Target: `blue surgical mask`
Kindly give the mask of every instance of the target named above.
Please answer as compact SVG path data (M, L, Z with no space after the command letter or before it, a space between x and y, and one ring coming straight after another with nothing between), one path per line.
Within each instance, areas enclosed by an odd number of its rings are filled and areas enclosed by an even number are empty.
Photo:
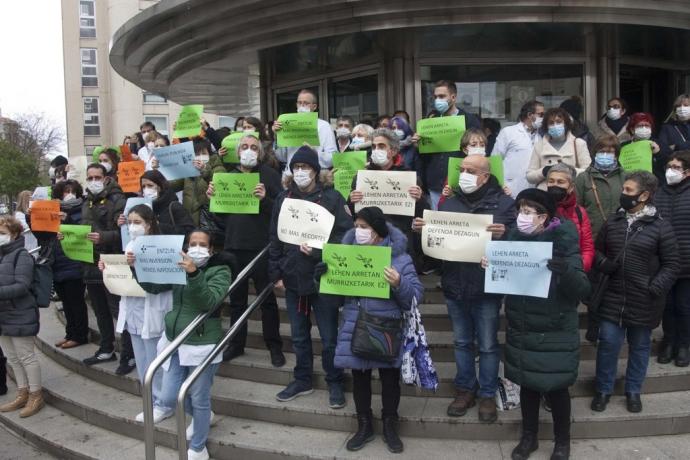
M434 102L434 106L437 111L441 114L443 114L448 111L449 105L449 104L448 100L444 99L440 99L436 98Z
M599 152L595 156L595 167L598 169L607 171L611 170L615 167L616 163L615 155L613 153Z
M552 138L562 138L565 134L565 128L564 124L560 123L549 126L548 131L549 136Z

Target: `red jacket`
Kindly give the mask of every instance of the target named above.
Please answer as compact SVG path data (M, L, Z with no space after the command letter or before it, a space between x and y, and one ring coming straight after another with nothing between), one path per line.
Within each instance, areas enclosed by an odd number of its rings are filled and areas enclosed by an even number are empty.
M592 266L595 255L595 252L590 221L586 209L576 203L576 194L573 192L557 205L557 213L573 222L578 230L580 250L581 255L585 272L589 272Z

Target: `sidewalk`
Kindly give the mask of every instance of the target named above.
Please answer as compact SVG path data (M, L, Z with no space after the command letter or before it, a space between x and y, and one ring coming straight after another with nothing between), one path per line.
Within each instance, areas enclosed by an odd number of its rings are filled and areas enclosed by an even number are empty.
M38 450L4 426L3 424L0 424L0 446L2 446L2 454L0 454L3 460L53 460L57 458Z

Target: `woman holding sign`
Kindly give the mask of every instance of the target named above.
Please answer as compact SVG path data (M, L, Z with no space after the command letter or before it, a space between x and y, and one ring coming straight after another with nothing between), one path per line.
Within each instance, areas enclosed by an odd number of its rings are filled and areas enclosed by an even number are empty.
M660 185L666 183L665 172L666 164L672 151L667 146L651 136L655 127L653 116L649 113L639 112L631 115L628 125L628 130L633 139L621 143L621 149L631 144L642 141L648 142L649 146L647 152L651 151L652 157L652 171L659 181Z
M142 192L142 196L153 199L153 208L162 234L181 235L186 234L194 228L193 220L190 214L179 201L175 193L169 186L167 179L157 170L144 172L140 180ZM119 224L124 224L124 219L120 219Z
M378 369L381 385L383 432L384 441L391 452L398 453L403 451L403 444L397 433L398 409L400 398L400 388L399 381L403 350L402 343L396 359L391 362L374 360L361 357L351 351L351 347L356 323L360 312L379 317L392 318L402 318L402 312L410 309L414 298L421 302L423 294L423 286L418 277L411 257L407 253L407 238L399 229L387 222L382 211L376 207L368 207L360 210L356 217L355 228L348 231L343 238L343 244L360 245L389 246L392 250L391 266L384 269L383 275L391 290L389 299L358 297L347 297L343 311L343 322L338 334L338 343L336 348L335 365L340 368L352 368L353 384L353 397L356 406L358 429L354 436L347 442L346 448L351 451L359 450L374 438L371 404L372 392L371 387L372 369Z

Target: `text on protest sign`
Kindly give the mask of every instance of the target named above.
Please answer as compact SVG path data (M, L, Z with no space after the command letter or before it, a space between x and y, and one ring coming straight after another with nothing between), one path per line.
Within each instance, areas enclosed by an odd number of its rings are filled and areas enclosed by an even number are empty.
M239 163L239 157L237 151L237 147L241 139L246 136L252 136L259 140L259 135L256 131L249 132L245 132L241 131L239 132L235 132L227 136L223 139L221 143L221 147L226 149L227 153L221 158L224 163Z
M121 162L118 166L118 183L124 193L135 193L139 192L141 188L140 184L140 180L145 171L145 161L130 161L126 162Z
M210 203L210 211L218 213L251 214L259 214L260 201L254 194L254 190L258 184L260 179L259 173L215 173L213 176L214 194L211 198Z
M423 216L425 223L421 234L423 254L442 260L460 262L474 262L479 263L484 255L486 246L491 239L491 233L486 230L487 226L493 223L493 215L446 212L425 210Z
M159 170L165 177L169 181L173 180L200 176L200 171L192 164L195 156L193 142L190 141L179 144L158 148L153 151L153 156L158 160L159 166Z
M174 137L179 138L186 138L198 136L201 134L201 120L204 106L197 104L195 105L189 105L183 106L176 122L175 126Z
M357 212L363 208L373 206L379 207L385 215L393 215L414 216L415 210L415 201L410 195L408 191L411 186L416 185L417 180L416 173L412 171L384 171L362 170L357 173L356 190L363 192L364 198L354 206Z
M311 247L321 249L328 241L330 234L335 222L335 217L327 210L318 204L303 200L285 198L282 204L279 215L277 227L277 231L279 240L285 243L299 245L306 243Z
M358 171L364 169L366 162L366 151L355 151L343 153L333 153L334 181L334 188L347 200L351 191L352 186L352 182Z
M619 159L620 164L623 170L627 171L644 170L642 171L652 172L652 157L653 153L650 141L646 140L640 140L626 145L621 148Z
M31 206L31 227L32 231L41 231L57 233L60 227L60 205L59 201L47 200L39 200L33 202Z
M94 263L93 242L85 237L91 232L91 225L66 225L62 224L60 228L63 238L60 242L62 250L69 259L90 263Z
M134 206L141 204L145 204L152 209L152 199L148 197L133 197L127 199L123 213L126 220L129 212ZM125 251L128 244L130 240L129 232L127 222L121 226L121 234L122 250Z
M103 272L103 279L106 289L112 294L121 296L140 297L145 297L146 293L136 281L126 260L126 255L117 255L101 255L100 260L105 264L105 269Z
M489 264L485 271L485 292L490 293L519 295L548 298L552 273L547 267L548 260L552 258L553 242L494 241L490 241L486 247L486 256L489 260Z
M390 295L390 286L384 276L384 268L391 265L391 248L386 246L327 244L323 247L322 259L328 266L327 272L320 279L320 292L322 293L361 297L383 298L388 299Z
M140 236L133 242L133 251L136 258L135 266L138 282L147 282L157 284L175 284L186 285L186 272L178 264L182 259L180 253L182 249L184 239L184 235L158 235L154 236Z
M279 116L278 121L282 124L281 129L276 132L277 136L277 143L278 147L300 147L306 143L312 147L321 145L318 135L318 120L316 111L308 113L293 113L283 114Z
M460 148L460 141L465 131L465 115L457 116L436 117L421 120L417 122L417 133L420 138L418 145L419 153L441 153L458 151Z

